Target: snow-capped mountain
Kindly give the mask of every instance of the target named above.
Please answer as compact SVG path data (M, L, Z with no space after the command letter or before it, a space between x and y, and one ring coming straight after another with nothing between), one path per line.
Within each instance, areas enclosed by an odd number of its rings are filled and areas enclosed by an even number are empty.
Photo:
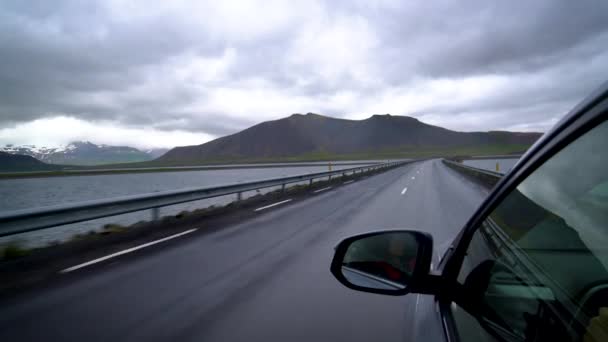
M157 157L159 152L156 150L150 150L150 154L131 147L125 146L98 145L87 141L77 141L64 146L50 148L46 147L31 145L8 145L0 147L0 151L12 154L25 155L33 157L43 162L53 164L76 165L94 165L120 163L137 162L151 160Z
M25 155L31 156L39 160L45 160L49 156L55 153L60 153L65 151L66 149L65 147L49 148L45 147L41 147L34 145L21 145L17 146L13 145L7 145L3 147L0 147L0 151L12 154Z

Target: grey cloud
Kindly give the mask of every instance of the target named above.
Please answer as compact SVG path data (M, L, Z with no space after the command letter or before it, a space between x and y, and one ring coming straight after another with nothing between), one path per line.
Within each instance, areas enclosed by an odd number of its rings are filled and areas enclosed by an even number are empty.
M183 113L180 115L167 116L161 121L153 124L154 128L166 130L177 130L197 132L204 132L216 136L222 136L234 133L258 123L254 118L249 119L233 117L228 114L212 113L188 113L190 114ZM202 115L203 119L199 119Z
M373 55L375 77L384 87L372 88L345 74L330 84L306 66L293 66L286 61L288 49L298 31L307 29L307 22L295 22L287 28L256 40L236 41L191 27L188 21L170 14L163 14L130 22L118 20L99 2L58 0L37 2L3 1L0 9L0 127L32 120L56 113L63 113L87 120L115 120L130 126L149 126L165 130L199 131L214 135L230 134L257 122L256 118L234 118L231 113L209 112L194 113L187 109L190 104L206 100L204 90L187 83L171 84L170 88L143 96L131 93L131 89L164 72L163 66L174 57L187 53L208 57L220 57L228 47L236 50L236 61L224 78L211 86L239 86L247 78L261 78L278 89L288 89L290 94L316 99L320 111L342 117L344 109L330 106L323 100L340 91L349 90L364 96L377 95L392 87L411 88L420 80L445 79L457 80L473 76L495 75L507 77L510 81L502 92L473 103L456 106L439 100L437 105L415 114L421 116L442 116L447 124L460 115L505 127L524 127L526 119L531 121L529 127L543 127L604 80L608 56L604 48L608 45L608 2L598 1L439 1L400 4L385 8L365 2L342 1L325 3L327 15L355 16L364 18L377 36L379 45ZM297 84L302 76L312 81L305 85ZM401 114L413 114L404 108ZM316 51L321 55L332 51Z
M483 131L488 130L487 123L488 121L492 122L491 130L520 130L542 132L551 128L558 118L562 117L571 108L572 104L568 101L556 101L554 102L538 103L533 105L485 108L476 107L464 108L439 109L422 112L414 113L414 116L423 121L436 121L437 117L441 117L442 121L457 130L476 131Z
M503 2L469 1L427 2L414 9L406 8L379 22L387 39L387 48L392 52L388 55L394 60L404 62L396 64L396 68L406 72L414 72L434 77L459 76L477 74L526 71L540 69L560 58L571 49L595 37L608 32L608 22L605 15L608 11L608 2L592 1L516 1Z
M30 7L20 2L2 3L7 7L0 11L0 42L3 47L0 57L0 117L2 121L28 121L52 113L66 113L89 119L114 119L129 116L131 112L149 113L150 118L141 123L146 124L155 117L155 110L166 111L174 104L194 97L190 90L179 87L161 98L150 96L144 101L124 99L124 108L116 108L112 102L105 105L82 102L87 97L97 93L116 94L118 98L131 87L142 83L148 75L151 66L161 65L172 57L189 50L204 51L211 55L220 55L224 49L214 43L199 46L188 34L188 27L181 27L177 30L168 30L162 26L164 18L156 18L134 24L114 22L102 8L90 3L81 6L79 2L57 1L58 7L40 4ZM167 24L179 26L179 22L174 21Z

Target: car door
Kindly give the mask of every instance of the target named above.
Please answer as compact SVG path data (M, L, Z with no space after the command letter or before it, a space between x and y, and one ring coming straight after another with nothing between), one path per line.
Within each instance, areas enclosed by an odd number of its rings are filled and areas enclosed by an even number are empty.
M451 279L460 291L445 291L437 296L444 319L447 337L451 341L608 341L608 129L606 92L604 91L581 105L528 153L509 175L499 183L491 196L471 219L447 255L442 266L442 277L447 285Z

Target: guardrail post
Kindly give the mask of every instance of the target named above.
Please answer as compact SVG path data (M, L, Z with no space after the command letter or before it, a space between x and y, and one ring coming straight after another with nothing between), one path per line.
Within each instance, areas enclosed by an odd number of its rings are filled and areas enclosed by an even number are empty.
M242 199L242 192L238 192L237 195L237 201L241 201Z
M312 186L313 182L313 181L312 177L309 181L309 186Z
M157 221L160 217L160 208L156 207L155 207L151 209L152 217L152 221Z
M284 193L285 192L286 184L282 184L281 191L282 192Z

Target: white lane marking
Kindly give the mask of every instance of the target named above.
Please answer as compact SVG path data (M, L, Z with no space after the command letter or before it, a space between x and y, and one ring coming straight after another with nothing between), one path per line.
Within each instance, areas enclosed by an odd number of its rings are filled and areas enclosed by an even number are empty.
M258 208L254 210L255 212L263 210L279 205L292 201L292 199L289 199L275 203L262 207Z
M354 180L350 180L343 183L344 184L350 184L350 183L354 182Z
M420 295L417 295L415 307L415 314L417 314L417 313L418 309L417 311L419 301Z
M324 188L313 191L315 193L317 193L331 189L331 187L327 187L325 188Z
M153 245L172 239L191 233L199 229L198 228L194 228L189 230L173 235L157 240L134 247L118 252L96 259L74 266L65 269L60 271L60 273L66 273L98 263L112 258L132 252Z
M412 180L416 178L414 176L410 178L412 179Z
M407 187L406 187L402 190L401 195L404 195L406 193L407 189Z

